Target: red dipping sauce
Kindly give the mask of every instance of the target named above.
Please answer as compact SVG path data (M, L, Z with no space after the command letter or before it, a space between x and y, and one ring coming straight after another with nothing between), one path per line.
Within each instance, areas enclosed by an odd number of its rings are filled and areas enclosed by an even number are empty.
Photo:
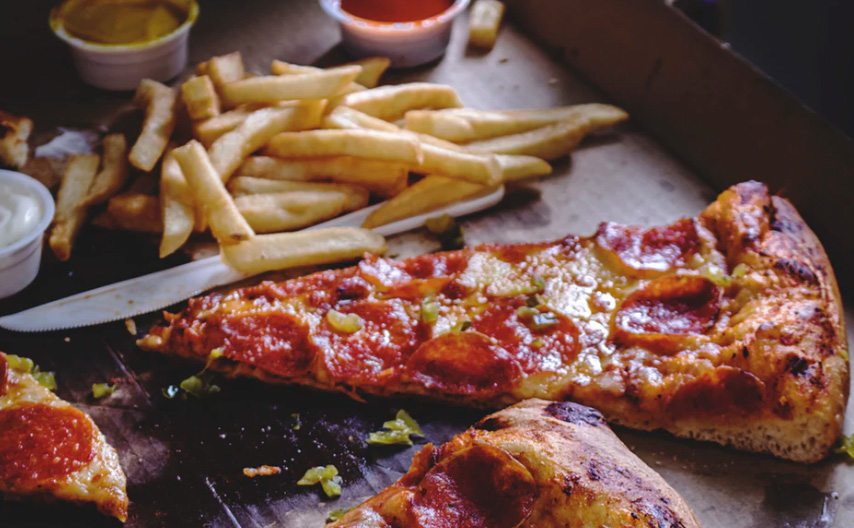
M438 15L449 9L453 4L454 0L341 0L341 9L354 16L373 21L387 23L412 22L427 19Z

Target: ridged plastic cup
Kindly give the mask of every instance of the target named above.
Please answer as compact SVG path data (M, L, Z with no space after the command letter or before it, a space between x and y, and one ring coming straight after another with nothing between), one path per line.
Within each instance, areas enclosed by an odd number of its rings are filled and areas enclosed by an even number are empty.
M413 22L391 23L366 20L350 14L342 9L340 0L319 0L322 7L328 15L338 22L341 32L343 46L346 52L357 58L376 56L388 57L391 61L391 66L398 68L418 66L436 60L444 54L449 43L454 19L468 6L470 0L457 0L445 11L433 17Z
M174 3L182 4L188 14L187 19L174 31L155 40L137 44L117 45L99 44L86 41L69 34L64 28L60 14L64 3L54 8L50 16L50 24L55 34L69 45L76 70L84 82L101 89L118 91L135 90L141 80L147 78L159 81L168 81L182 72L187 63L189 32L198 17L199 9L196 0L181 0Z
M0 170L0 184L11 184L12 186L28 190L39 202L42 213L42 217L34 229L19 240L5 247L0 247L0 298L8 297L22 290L34 280L38 273L40 265L43 242L43 236L53 219L55 207L53 199L47 188L38 181L27 175L12 171Z

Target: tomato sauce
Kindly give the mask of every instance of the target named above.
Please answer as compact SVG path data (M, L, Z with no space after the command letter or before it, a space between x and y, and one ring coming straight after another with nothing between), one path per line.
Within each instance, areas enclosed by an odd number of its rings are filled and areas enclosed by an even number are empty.
M373 21L387 23L412 22L427 19L441 14L453 5L453 0L341 0L341 8L346 12L357 17Z
M93 446L94 424L82 413L72 408L58 408L34 403L0 410L0 481L15 483L22 486L35 484L44 480L62 478L88 464L95 455Z
M358 315L363 323L363 329L351 334L335 330L325 317L313 334L312 339L317 348L331 352L323 355L325 366L335 381L351 384L381 384L386 377L391 376L412 352L419 342L429 337L430 329L415 316L415 306L401 299L392 299L381 303L367 300L341 304L335 308L341 313Z
M575 324L562 314L554 313L556 322L541 328L532 328L531 323L519 316L517 310L525 305L526 296L510 298L499 298L491 299L487 309L473 321L472 330L493 338L519 362L526 373L561 371L574 360L579 351L578 329Z

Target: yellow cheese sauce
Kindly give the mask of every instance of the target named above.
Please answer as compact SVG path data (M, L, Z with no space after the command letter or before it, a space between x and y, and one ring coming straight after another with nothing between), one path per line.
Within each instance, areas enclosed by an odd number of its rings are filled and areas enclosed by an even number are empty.
M61 5L55 20L64 27L69 35L92 43L110 45L123 45L143 43L152 41L172 33L188 19L188 12L180 3L167 0L68 0Z

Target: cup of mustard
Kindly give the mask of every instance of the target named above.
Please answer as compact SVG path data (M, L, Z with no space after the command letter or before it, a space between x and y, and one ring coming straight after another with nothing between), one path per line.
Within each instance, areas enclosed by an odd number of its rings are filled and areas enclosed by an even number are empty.
M175 77L186 67L189 31L198 17L199 7L196 0L65 0L52 10L49 21L53 32L70 46L75 67L83 81L96 87L109 90L134 90L144 77L165 82Z

